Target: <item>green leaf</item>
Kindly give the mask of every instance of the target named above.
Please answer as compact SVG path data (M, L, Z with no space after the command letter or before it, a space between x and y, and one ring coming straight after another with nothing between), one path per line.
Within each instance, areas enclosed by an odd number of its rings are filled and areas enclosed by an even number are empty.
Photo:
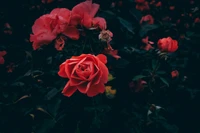
M121 23L123 27L127 29L130 33L135 34L134 31L133 25L128 21L120 17L118 17L119 22Z
M158 71L155 73L159 74L163 75L161 74L166 74L166 72L164 71Z
M161 81L169 87L169 83L168 82L165 78L161 77L159 77Z
M23 82L15 82L10 85L13 87L21 87L25 85Z
M139 79L141 79L148 76L140 75L138 75L136 76L131 80L136 81Z
M186 34L189 38L191 36L196 33L189 31L187 31Z
M53 88L43 97L47 100L51 100L54 96L56 96L59 91L57 90L59 89Z
M142 26L141 30L139 32L140 36L143 37L150 31L154 30L160 27L158 26L160 25L151 24L153 25L147 24L143 26Z
M152 69L154 70L157 64L157 60L152 60Z
M40 123L38 123L37 128L36 126L35 132L40 133L46 133L50 132L51 128L53 128L55 124L55 122L51 120L45 119Z

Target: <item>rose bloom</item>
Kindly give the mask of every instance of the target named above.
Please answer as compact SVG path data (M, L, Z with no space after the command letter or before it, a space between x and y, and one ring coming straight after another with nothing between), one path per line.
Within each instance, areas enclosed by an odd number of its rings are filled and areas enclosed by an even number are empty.
M171 74L172 78L178 77L179 76L179 72L176 70L172 71Z
M136 3L144 3L146 1L144 0L135 0Z
M142 11L151 9L149 8L149 4L146 0L144 3L139 3L136 5L136 9Z
M196 17L198 18L195 18L194 23L200 23L200 18Z
M68 78L69 80L65 86L62 92L65 96L69 97L77 90L85 94L90 97L96 96L97 94L105 92L105 88L104 84L107 83L108 79L108 73L109 75L108 69L105 64L107 63L107 59L105 55L101 54L100 54L96 56L89 54L83 54L79 56L73 56L72 58L68 59L60 65L60 69L58 73L59 76L64 78Z
M8 53L5 51L0 51L0 64L4 64L5 61L3 56L4 56Z
M46 2L48 4L53 2L55 0L42 0L41 2L45 4Z
M159 2L154 6L159 7L163 5L161 4L163 3Z
M170 6L169 8L170 10L174 10L175 8L175 6Z
M152 15L145 15L147 16L143 16L140 21L140 24L144 23L142 22L147 22L149 24L153 24L154 22L154 17L153 19Z
M76 28L71 22L71 15L70 10L69 10L65 8L55 8L49 13L51 14L46 14L35 20L33 27L32 25L32 30L33 34L30 35L30 42L33 42L33 49L35 50L39 48L44 45L46 45L52 42L56 38L58 34L62 34L72 39L77 40L79 37L79 32Z
M158 49L159 47L160 51L165 52L175 52L178 48L178 42L177 41L172 39L171 37L169 37L165 38L159 39L157 45L158 43Z
M72 14L72 18L77 21L79 21L81 25L89 29L90 28L98 28L102 29L102 30L107 28L106 21L104 18L100 17L95 17L95 16L99 9L100 5L95 3L92 3L92 0L87 0L84 2L82 2L73 7L71 12Z

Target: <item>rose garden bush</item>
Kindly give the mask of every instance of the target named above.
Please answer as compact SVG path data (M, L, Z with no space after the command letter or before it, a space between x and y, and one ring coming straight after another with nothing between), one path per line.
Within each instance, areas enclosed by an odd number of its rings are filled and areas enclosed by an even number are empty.
M197 0L127 0L89 0L83 1L61 0L30 0L14 1L8 0L1 4L0 13L0 35L1 33L0 49L0 133L93 133L111 132L116 133L150 133L154 132L163 133L199 133L200 113L199 103L200 97L199 81L200 67L199 25L200 27L199 6L200 2Z

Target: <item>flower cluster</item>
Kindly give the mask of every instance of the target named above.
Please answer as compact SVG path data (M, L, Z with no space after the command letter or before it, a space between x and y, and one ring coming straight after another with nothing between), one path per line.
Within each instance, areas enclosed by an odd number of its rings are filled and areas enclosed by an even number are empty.
M99 8L99 5L87 0L87 1L81 3L77 5L70 11L69 9L65 8L56 8L52 10L49 14L46 14L40 17L35 21L33 27L32 25L32 30L33 34L30 35L30 41L33 42L33 49L35 50L39 48L44 45L46 45L50 43L58 37L60 41L60 38L57 36L63 35L68 37L68 38L76 40L79 39L79 31L77 28L79 25L88 29L95 28L93 29L101 28L99 29L104 30L107 28L105 19L100 17L95 17L96 14ZM60 49L58 43L56 43L56 49Z

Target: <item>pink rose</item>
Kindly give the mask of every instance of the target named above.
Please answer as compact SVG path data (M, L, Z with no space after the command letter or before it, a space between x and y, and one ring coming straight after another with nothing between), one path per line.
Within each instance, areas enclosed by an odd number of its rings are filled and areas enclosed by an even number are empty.
M107 59L105 55L101 54L100 54L96 56L89 54L83 54L79 56L73 56L72 58L68 59L60 65L60 69L58 73L59 76L64 78L68 78L69 80L62 92L65 96L69 97L77 90L78 90L82 93L87 94L87 96L91 97L95 96L100 93L102 93L105 91L105 87L104 85L108 80L108 73L109 75L108 69L105 64L107 63Z
M44 15L37 19L32 27L32 32L34 33L30 35L30 42L33 42L33 49L35 50L39 48L43 45L51 43L57 36L59 34L63 34L67 36L72 39L76 39L75 40L79 38L79 33L75 26L71 25L69 25L70 21L70 10L69 10L65 8L54 8L56 9L52 10L50 14L48 14Z
M5 51L0 51L0 64L4 64L5 61L3 56L4 56L8 53Z
M170 37L165 38L159 39L157 45L158 43L158 49L159 47L160 51L165 52L175 52L178 48L178 44L177 40L174 40Z
M149 24L153 24L154 22L154 18L150 15L146 15L145 17L144 15L140 21L140 24L144 23L142 22L147 22Z
M74 8L73 6L72 12L72 16L77 19L80 23L82 25L87 28L92 28L96 27L102 29L106 29L106 22L104 18L99 17L95 17L96 14L99 9L99 4L93 3L92 4L92 0L87 0L84 2L82 2L77 5Z

